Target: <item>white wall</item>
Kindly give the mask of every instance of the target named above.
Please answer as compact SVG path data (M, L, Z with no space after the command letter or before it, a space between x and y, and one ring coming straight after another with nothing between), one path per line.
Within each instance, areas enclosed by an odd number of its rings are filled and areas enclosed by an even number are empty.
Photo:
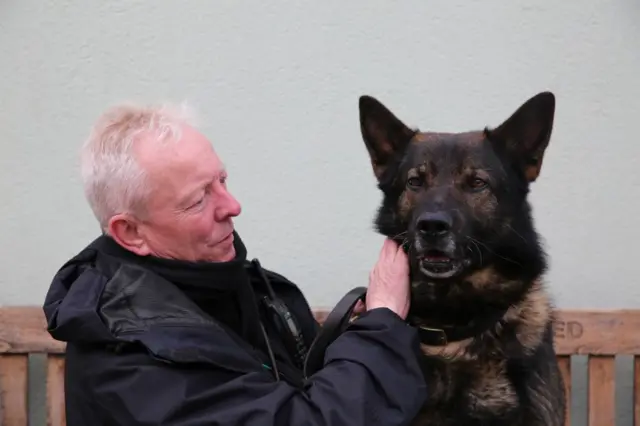
M385 1L350 2L124 1L7 0L0 2L0 222L0 304L41 304L53 272L95 236L98 229L82 196L77 167L77 151L93 120L107 105L122 100L190 100L206 120L205 131L231 170L230 185L245 209L236 224L252 255L298 282L314 305L332 305L350 287L365 284L368 272L378 253L381 238L372 231L371 220L380 198L359 133L357 99L364 92L378 97L411 125L440 130L464 130L498 123L530 96L546 88L557 93L556 127L539 182L533 188L532 198L539 230L543 233L552 262L548 280L560 307L593 308L636 308L640 299L637 212L640 207L640 145L637 128L640 111L640 4L632 0L537 1Z

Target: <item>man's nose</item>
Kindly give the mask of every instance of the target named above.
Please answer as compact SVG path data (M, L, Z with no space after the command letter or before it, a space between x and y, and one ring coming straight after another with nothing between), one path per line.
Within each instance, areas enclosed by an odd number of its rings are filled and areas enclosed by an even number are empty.
M231 217L238 216L241 212L241 206L239 202L234 198L232 194L225 190L223 194L218 198L217 202L217 206L215 210L216 220L219 221L223 221Z
M448 234L451 230L453 223L453 218L448 212L427 212L420 215L417 220L416 229L423 237L432 239L442 237Z

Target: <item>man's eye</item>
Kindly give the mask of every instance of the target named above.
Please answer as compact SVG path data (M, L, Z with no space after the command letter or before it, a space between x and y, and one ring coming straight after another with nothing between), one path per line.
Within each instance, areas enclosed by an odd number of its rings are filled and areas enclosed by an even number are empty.
M189 208L195 208L201 205L204 201L204 197L203 197L191 205Z

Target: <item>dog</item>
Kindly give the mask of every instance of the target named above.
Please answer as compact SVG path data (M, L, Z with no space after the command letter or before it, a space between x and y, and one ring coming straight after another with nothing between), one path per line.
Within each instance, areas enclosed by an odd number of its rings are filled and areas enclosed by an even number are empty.
M411 303L407 321L418 329L421 343L421 364L428 391L427 398L412 426L562 426L565 419L565 391L555 352L553 337L553 303L542 280L547 268L547 257L533 222L528 196L530 185L539 177L545 151L550 143L555 111L555 95L550 92L542 92L527 100L497 127L456 133L422 131L410 128L376 98L364 94L358 99L361 133L382 198L374 222L375 230L404 246L410 262Z

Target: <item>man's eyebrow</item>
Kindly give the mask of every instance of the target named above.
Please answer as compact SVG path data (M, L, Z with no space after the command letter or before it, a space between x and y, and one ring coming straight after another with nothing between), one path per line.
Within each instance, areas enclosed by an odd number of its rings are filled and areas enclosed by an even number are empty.
M223 164L210 176L206 179L202 179L198 182L197 186L194 186L191 190L180 197L179 205L185 207L192 201L193 197L201 191L206 186L210 184L217 179L222 175L227 175L227 170Z

